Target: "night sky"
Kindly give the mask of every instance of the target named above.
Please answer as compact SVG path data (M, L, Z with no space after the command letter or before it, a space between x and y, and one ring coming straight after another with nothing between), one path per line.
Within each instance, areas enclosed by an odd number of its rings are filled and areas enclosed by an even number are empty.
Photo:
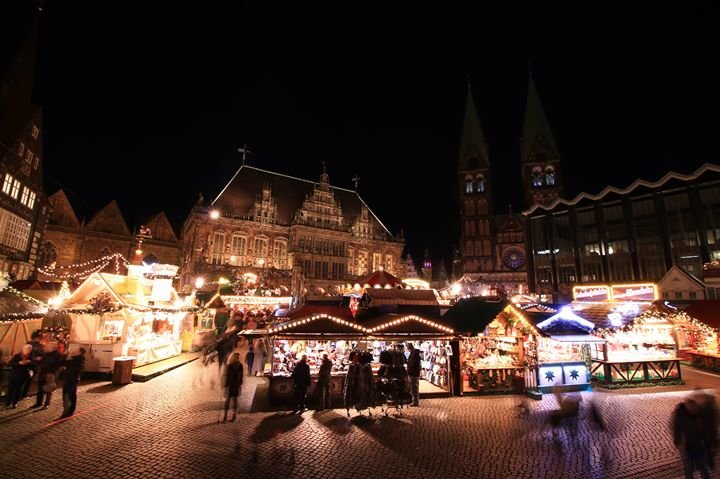
M448 257L459 235L456 172L468 74L490 150L495 211L522 210L520 175L520 139L525 105L529 63L563 162L567 197L582 191L596 193L609 184L624 187L639 177L655 181L670 170L689 173L705 162L718 162L720 64L717 9L665 7L582 10L514 7L506 10L436 8L429 10L382 8L313 7L295 2L290 7L271 2L250 2L233 7L183 6L176 2L68 2L48 0L45 9L36 97L45 106L44 163L48 195L63 187L81 216L86 217L116 198L131 228L162 209L179 229L199 191L213 199L241 164L237 148L246 143L251 151L249 165L316 181L326 161L331 184L352 189L351 177L360 175L359 193L394 234L403 228L410 251L417 260L429 246L432 258ZM4 72L30 18L29 1L2 2L1 67Z

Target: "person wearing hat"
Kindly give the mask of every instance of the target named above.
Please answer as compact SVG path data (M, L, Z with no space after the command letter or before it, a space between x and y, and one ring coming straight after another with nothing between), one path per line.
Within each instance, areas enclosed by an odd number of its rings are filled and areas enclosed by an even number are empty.
M63 412L59 419L63 419L74 415L77 404L77 390L81 374L85 364L85 357L86 349L81 347L78 352L64 361L63 365L64 369L63 400Z

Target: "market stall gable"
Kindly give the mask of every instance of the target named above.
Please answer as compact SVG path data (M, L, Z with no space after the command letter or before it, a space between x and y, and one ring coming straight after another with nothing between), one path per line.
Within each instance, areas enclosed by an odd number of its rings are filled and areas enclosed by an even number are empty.
M324 313L318 313L280 323L268 329L268 334L274 335L281 334L315 334L319 335L334 334L344 334L361 335L367 333L367 329L359 324L352 322L342 318Z
M385 315L366 323L366 330L370 335L405 334L409 335L442 334L450 336L454 335L453 329L436 322L421 317L416 315L408 315L404 316L396 315Z

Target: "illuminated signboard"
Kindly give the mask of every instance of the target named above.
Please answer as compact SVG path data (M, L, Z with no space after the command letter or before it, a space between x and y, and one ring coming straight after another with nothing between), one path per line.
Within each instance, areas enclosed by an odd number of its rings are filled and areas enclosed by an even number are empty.
M651 283L646 284L612 285L612 298L617 301L653 301L657 299L657 294L656 285Z
M573 289L573 296L575 300L582 301L605 301L610 299L610 288L607 286L599 286L575 286Z

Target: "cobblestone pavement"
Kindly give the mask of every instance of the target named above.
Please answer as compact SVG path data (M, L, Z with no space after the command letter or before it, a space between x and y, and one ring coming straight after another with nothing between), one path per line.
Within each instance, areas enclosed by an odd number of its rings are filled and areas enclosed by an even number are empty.
M301 415L269 410L259 399L267 386L262 378L247 378L241 400L242 413L236 423L219 423L220 389L210 384L218 372L215 365L205 369L198 360L144 383L114 386L108 382L85 382L80 386L78 413L68 420L53 422L61 413L60 391L56 391L49 411L30 410L31 400L23 400L17 410L0 411L0 477L7 478L186 478L262 477L267 478L448 478L681 478L679 453L672 445L669 430L670 413L674 405L697 385L718 392L720 377L686 368L686 386L583 393L584 412L591 397L601 406L609 425L609 432L595 432L581 416L576 433L563 429L557 442L543 425L549 411L557 406L554 397L547 395L540 401L529 401L530 411L526 418L519 415L521 397L509 396L422 399L420 408L405 409L402 414L360 416L354 411L349 419L344 410L308 411Z

